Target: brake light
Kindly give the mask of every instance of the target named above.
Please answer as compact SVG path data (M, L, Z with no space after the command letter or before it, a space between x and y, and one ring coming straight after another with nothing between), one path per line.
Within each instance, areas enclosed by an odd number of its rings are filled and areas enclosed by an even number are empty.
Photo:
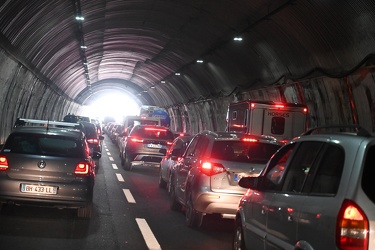
M215 175L221 173L226 172L226 169L221 164L217 163L206 162L202 162L201 165L201 169L202 173L203 173L209 176Z
M4 156L0 156L0 171L5 171L7 170L9 166L8 165L7 158Z
M257 142L260 140L253 138L243 138L242 140L246 142Z
M280 104L273 105L277 108L284 108L284 105Z
M167 144L169 146L170 146L174 143L172 142L168 141Z
M339 248L343 250L367 250L369 242L369 223L367 218L365 214L361 208L357 204L352 201L345 199L339 213L337 222L336 243Z
M77 164L75 170L75 174L78 175L88 175L90 171L91 165L89 163L85 162L81 162Z
M87 140L88 143L97 144L95 145L99 144L99 140L95 138L89 138L91 139L87 139Z
M307 108L305 108L304 107L303 112L307 113Z
M133 138L129 139L131 140L131 142L139 143L143 143L143 139Z
M167 130L166 129L156 128L146 127L145 130L151 131L155 131L166 132Z

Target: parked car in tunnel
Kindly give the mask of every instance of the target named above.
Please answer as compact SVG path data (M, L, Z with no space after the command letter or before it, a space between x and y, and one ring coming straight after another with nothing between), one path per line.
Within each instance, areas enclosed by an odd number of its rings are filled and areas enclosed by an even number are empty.
M270 157L279 149L282 144L273 137L269 136L251 135L240 133L235 133L204 131L195 135L180 160L171 168L170 188L171 209L179 211L183 206L185 209L186 225L193 227L199 227L202 223L204 215L209 214L218 214L225 218L234 218L238 205L240 199L246 190L238 185L238 181L245 176L258 176L264 168Z
M159 187L165 188L169 182L168 180L170 179L172 166L176 164L178 157L181 157L185 151L189 143L193 137L194 136L188 135L183 135L175 138L171 146L168 150L165 149L166 152L164 157L163 158L160 163L159 180ZM169 185L168 185L168 191L169 189Z
M45 206L59 208L76 208L78 217L90 218L92 211L93 188L95 181L95 164L93 159L99 156L95 153L91 154L85 136L77 127L78 123L55 122L44 120L18 119L17 124L8 137L0 152L0 205L7 203L22 205L30 205ZM36 124L39 126L29 126L29 124Z
M160 163L165 154L165 150L168 150L172 143L174 139L173 133L166 127L154 125L135 125L130 131L129 133L125 132L124 137L125 137L122 143L120 154L121 161L121 165L124 166L125 170L131 170L134 165L142 165L155 166L160 167Z
M304 135L292 141L284 146L273 156L260 176L256 177L245 177L240 180L239 185L248 189L247 193L241 198L236 216L233 249L366 249L375 249L375 195L373 187L375 172L375 137L358 126L332 126L317 128L309 131Z

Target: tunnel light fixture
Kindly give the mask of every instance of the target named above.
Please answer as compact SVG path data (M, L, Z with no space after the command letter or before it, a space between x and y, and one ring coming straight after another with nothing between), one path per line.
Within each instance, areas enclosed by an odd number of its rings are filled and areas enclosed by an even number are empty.
M235 36L234 41L242 41L243 40L242 37L236 37Z
M195 62L199 63L203 63L203 60L199 59Z
M84 20L84 17L82 16L76 16L75 18L77 19L75 20L82 21Z
M88 47L84 45L79 46L82 48L80 49L86 49Z
M180 76L181 74L178 72L175 73L176 76Z
M163 81L162 79L161 83L165 83L164 79Z
M152 86L149 88L154 89L155 89L155 86Z

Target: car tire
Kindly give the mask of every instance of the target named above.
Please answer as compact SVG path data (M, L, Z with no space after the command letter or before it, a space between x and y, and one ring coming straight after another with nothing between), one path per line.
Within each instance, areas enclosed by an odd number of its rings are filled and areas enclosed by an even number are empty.
M124 169L128 171L130 171L132 166L131 162L130 157L129 155L125 153L124 156L125 154L124 165Z
M192 196L190 193L188 196L188 199L186 200L185 217L186 224L190 227L194 228L199 227L202 225L203 219L203 215L202 213L197 211L194 209L194 205L192 200Z
M243 229L242 224L240 218L237 218L235 222L235 228L233 237L232 248L234 250L246 250L246 246L245 246Z
M162 173L161 168L160 166L159 173L159 178L158 185L159 183L159 188L166 188L167 184L167 183L162 177Z
M77 217L80 218L88 219L91 218L92 214L92 204L87 205L86 207L82 207L77 209Z
M181 211L182 206L181 205L177 200L176 193L175 184L173 180L172 175L170 175L170 179L168 187L168 192L170 200L170 206L171 210L176 211Z

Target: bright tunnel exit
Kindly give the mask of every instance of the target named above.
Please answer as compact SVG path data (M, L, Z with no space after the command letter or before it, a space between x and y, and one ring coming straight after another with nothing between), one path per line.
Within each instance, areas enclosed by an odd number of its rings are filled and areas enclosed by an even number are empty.
M131 96L124 94L109 94L98 99L89 106L86 107L85 111L85 115L86 115L92 118L98 119L103 122L105 117L110 117L114 118L116 122L122 122L124 117L130 115L139 115L140 110L140 106Z

